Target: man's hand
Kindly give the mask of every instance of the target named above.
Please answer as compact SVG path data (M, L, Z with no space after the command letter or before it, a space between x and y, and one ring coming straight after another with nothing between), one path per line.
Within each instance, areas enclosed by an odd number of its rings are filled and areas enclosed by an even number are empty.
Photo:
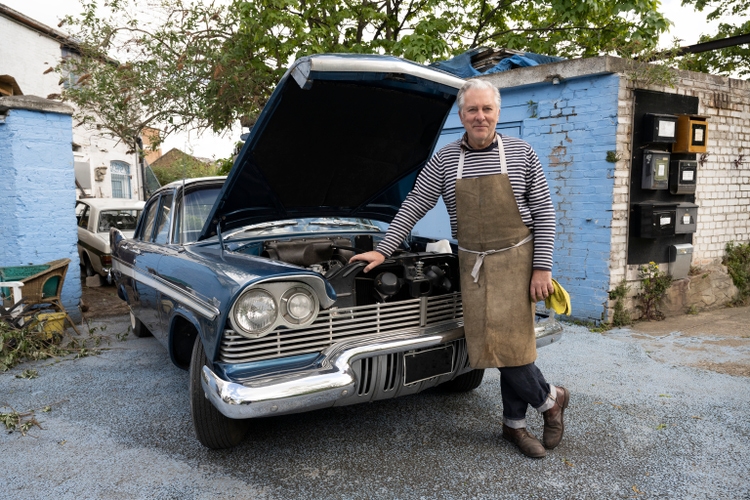
M349 262L350 263L357 261L363 261L368 263L363 272L368 272L384 262L385 258L384 255L376 251L370 251L360 254L358 254L352 257Z
M552 275L551 271L537 270L533 270L530 286L530 295L533 302L536 302L544 300L555 291L552 282Z

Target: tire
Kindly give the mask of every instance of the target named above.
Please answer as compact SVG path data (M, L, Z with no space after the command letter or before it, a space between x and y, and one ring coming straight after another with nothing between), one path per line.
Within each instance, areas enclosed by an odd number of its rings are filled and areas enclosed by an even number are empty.
M443 391L459 393L471 391L479 387L482 382L485 369L475 369L459 376L448 382L444 383L439 386Z
M142 338L152 336L152 334L149 330L134 314L131 309L130 313L131 327L133 333L135 337Z
M206 358L201 339L197 337L193 347L189 372L190 376L189 387L191 413L196 436L202 445L211 449L225 449L234 447L244 439L249 426L247 421L228 418L219 412L207 398L201 384L201 375L202 367L206 365Z
M89 257L88 254L84 254L84 270L87 277L89 277L93 276L97 274L92 265Z

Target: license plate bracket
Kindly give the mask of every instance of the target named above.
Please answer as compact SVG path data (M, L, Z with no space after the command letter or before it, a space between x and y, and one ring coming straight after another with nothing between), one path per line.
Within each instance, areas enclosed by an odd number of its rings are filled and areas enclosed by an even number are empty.
M455 346L452 344L447 345L425 350L410 352L404 354L404 386L411 385L439 376L452 373L454 369L453 363Z

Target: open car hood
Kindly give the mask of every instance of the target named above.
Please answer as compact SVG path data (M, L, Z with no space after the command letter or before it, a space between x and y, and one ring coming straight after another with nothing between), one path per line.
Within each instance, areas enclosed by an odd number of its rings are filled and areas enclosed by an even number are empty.
M209 216L199 239L215 236L219 220L223 232L250 224L283 219L309 217L361 217L390 222L413 185L418 172L428 160L463 80L443 72L390 56L334 55L319 55L302 58L295 62L282 78L259 117L235 163Z

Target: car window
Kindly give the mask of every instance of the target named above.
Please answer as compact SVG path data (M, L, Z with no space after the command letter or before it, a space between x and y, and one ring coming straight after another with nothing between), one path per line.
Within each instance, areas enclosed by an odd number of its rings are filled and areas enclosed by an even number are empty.
M131 231L135 229L140 211L135 209L130 210L126 210L108 210L100 212L98 227L98 232L107 232L113 227L120 230Z
M189 192L185 197L185 203L184 208L181 199L177 207L178 212L176 217L177 225L174 232L173 242L178 243L186 243L196 241L205 223L211 209L219 193L220 188L210 188ZM184 217L184 224L181 222Z
M143 228L138 238L144 241L151 241L151 237L153 230L156 213L159 206L158 199L155 199L146 207L144 217Z
M90 208L88 205L85 205L82 212L77 216L78 220L78 226L82 228L87 229L89 220Z
M158 218L156 228L156 234L154 240L155 243L166 244L168 241L168 235L171 222L171 215L173 195L170 193L162 196L160 202L158 212Z

